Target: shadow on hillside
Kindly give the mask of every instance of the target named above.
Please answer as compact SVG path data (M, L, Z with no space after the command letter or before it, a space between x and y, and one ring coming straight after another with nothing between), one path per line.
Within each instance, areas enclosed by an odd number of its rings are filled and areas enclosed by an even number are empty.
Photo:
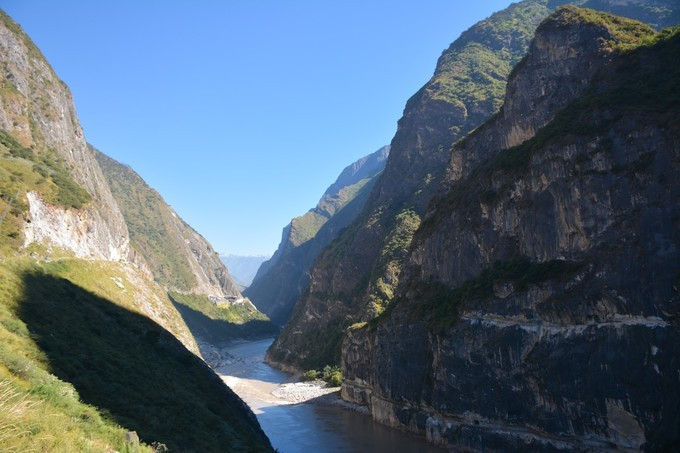
M215 320L198 311L179 302L170 297L170 299L184 320L194 337L201 339L215 345L221 345L237 339L242 339L253 340L266 338L274 336L278 334L279 328L270 321L260 320L253 320L240 324L229 322L225 320Z
M69 382L76 388L83 402L96 406L122 426L137 431L143 441L149 443L156 441L165 444L173 451L205 451L264 450L267 441L251 414L240 400L206 365L183 346L174 336L146 317L122 308L75 285L67 280L39 273L29 273L24 276L25 292L17 313L30 329L33 339L48 358L50 371L62 380Z

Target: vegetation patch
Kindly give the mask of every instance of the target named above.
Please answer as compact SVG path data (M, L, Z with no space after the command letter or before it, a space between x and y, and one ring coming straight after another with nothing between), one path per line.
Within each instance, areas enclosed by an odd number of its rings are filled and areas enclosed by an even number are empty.
M340 367L336 365L337 366L326 365L321 371L315 370L309 370L305 372L301 375L301 381L312 381L321 380L325 382L332 387L339 387L342 383L342 373Z
M27 258L11 258L0 263L0 395L0 449L11 451L131 451L125 441L125 432L136 430L143 442L138 451L162 451L165 445L173 451L201 450L268 451L268 443L239 401L202 362L165 330L133 309L110 277L115 277L116 264L89 262L74 259L38 264ZM110 299L102 296L109 293L117 296Z
M555 260L539 263L532 262L526 257L516 259L505 262L497 262L491 267L482 271L478 276L463 283L460 287L452 289L440 282L418 282L408 289L405 297L417 302L413 309L413 314L420 318L427 318L429 326L437 331L443 331L457 322L462 308L468 301L490 299L494 294L494 283L511 283L514 291L519 292L528 290L530 285L534 285L549 281L562 281L572 276L583 267L583 263Z
M247 300L239 304L226 302L216 303L210 300L208 296L170 292L169 296L182 316L194 336L217 343L224 342L238 338L260 338L273 336L277 334L279 330L277 326L271 322L267 316L260 312Z
M9 183L5 182L1 188L0 196L5 199L19 190L22 197L29 190L36 189L40 191L46 200L52 204L66 208L80 209L91 200L91 195L73 180L62 159L52 150L37 151L31 148L24 147L11 135L4 131L0 131L0 168L14 172L15 178L9 178ZM17 179L18 175L14 169L21 166L25 167L18 171L25 180L20 181ZM30 176L25 174L30 169Z
M567 26L585 24L598 26L606 28L610 34L614 39L606 43L614 50L628 50L644 44L652 43L656 35L656 31L650 26L638 21L586 8L580 8L570 5L566 5L557 9L555 13L549 16L542 23L539 28L554 26L562 27Z

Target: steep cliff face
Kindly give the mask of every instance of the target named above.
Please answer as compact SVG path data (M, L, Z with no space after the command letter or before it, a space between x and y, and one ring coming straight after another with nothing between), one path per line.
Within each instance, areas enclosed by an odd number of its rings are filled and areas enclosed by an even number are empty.
M428 202L437 189L449 159L450 146L497 112L503 100L506 80L512 68L524 56L537 24L554 8L569 2L527 0L515 4L477 24L464 33L440 57L433 78L409 100L392 143L392 151L383 175L371 194L365 210L320 256L310 273L309 292L298 300L289 324L269 351L268 358L272 363L283 363L303 368L313 368L338 361L343 330L354 322L370 320L390 305L400 279L407 250ZM593 0L574 3L602 10L614 10L628 17L644 19L658 26L672 25L678 14L677 3L670 1L609 1ZM518 142L535 127L518 119L517 130L508 140Z
M426 435L431 441L461 448L567 450L579 449L670 450L678 447L680 392L678 388L680 336L679 313L680 232L677 222L679 213L680 140L680 34L658 35L643 25L586 10L566 6L540 25L528 55L511 76L502 112L454 147L441 192L433 201L413 242L406 273L391 309L372 322L351 329L343 344L343 398L369 406L375 420Z
M320 256L312 270L309 291L297 303L291 319L268 353L268 360L305 368L317 368L339 360L340 343L344 329L353 322L372 319L389 304L398 283L403 259L427 203L437 188L447 162L451 144L476 127L500 108L506 78L512 67L524 55L534 29L549 10L544 1L523 1L477 24L460 36L440 57L432 79L408 101L394 137L385 171L373 190L362 214Z
M21 155L32 164L29 175L21 175L25 178L42 179L38 187L51 202L65 208L80 207L79 217L88 225L88 238L83 238L83 232L73 222L73 218L64 209L48 208L37 194L27 198L27 187L16 184L12 187L4 185L3 198L7 201L18 192L18 205L31 206L27 217L33 222L25 224L23 234L27 243L31 241L51 241L49 230L54 227L62 231L55 239L57 245L74 250L79 256L113 260L126 259L128 252L128 233L122 216L95 159L84 139L82 129L77 118L69 90L57 76L36 47L23 32L4 12L0 12L0 59L2 66L0 77L0 129L15 139L13 144L19 146L23 152L10 153L10 158L21 159ZM86 193L79 199L73 199L75 192L85 189ZM11 167L20 167L20 162L14 161ZM23 173L22 168L12 168L14 172ZM7 149L17 147L6 144ZM90 203L80 203L90 199Z
M157 442L177 451L271 451L271 446L252 413L200 358L196 342L164 290L152 278L141 255L129 247L128 228L91 149L87 147L68 90L21 28L0 10L0 247L0 394L0 444L9 451L127 451L126 431L136 430L143 441L139 451L156 451L150 445Z
M284 228L281 243L271 259L262 264L251 286L245 290L244 294L253 300L257 307L268 315L275 322L282 325L289 319L296 300L307 290L309 283L309 270L321 251L336 238L340 231L352 222L365 206L369 194L384 168L391 147L386 146L358 160L344 169L333 184L326 190L316 207L302 216L293 219L289 225Z
M147 185L142 178L129 167L122 164L92 148L122 212L130 233L131 244L135 251L142 255L156 280L170 290L200 294L223 299L239 297L240 293L234 284L226 268L208 241L181 219L163 199L160 194Z

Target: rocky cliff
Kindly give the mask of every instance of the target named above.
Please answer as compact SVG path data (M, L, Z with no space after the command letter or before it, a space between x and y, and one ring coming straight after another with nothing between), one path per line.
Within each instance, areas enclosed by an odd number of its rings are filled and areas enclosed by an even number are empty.
M272 451L252 412L221 381L200 358L196 342L165 291L150 277L144 258L131 247L127 225L92 150L86 144L68 88L57 77L41 53L13 20L0 10L0 248L0 445L10 451L129 451L126 431L136 430L143 441L138 451L164 450L164 445L175 451ZM196 248L204 246L198 234L187 238Z
M333 184L326 190L316 207L302 216L293 219L289 225L284 228L281 243L271 259L262 264L252 284L244 292L253 302L275 322L282 325L287 321L298 298L307 290L309 283L309 270L321 251L336 238L340 231L352 222L365 206L369 194L384 168L391 147L385 146L377 151L358 160L344 169Z
M147 185L141 177L129 167L118 162L93 148L92 149L126 221L132 248L142 256L157 281L171 291L200 294L219 299L240 297L239 291L234 284L225 266L208 241L181 219L163 199L159 193Z
M369 406L375 420L427 436L431 441L464 449L602 450L607 449L669 451L679 448L680 302L680 232L678 228L680 160L680 35L677 30L658 34L644 25L588 10L565 6L542 23L526 57L511 74L502 111L453 148L440 193L434 198L414 239L394 303L378 319L351 328L343 344L343 398Z
M28 206L30 223L26 223L20 232L26 243L47 241L71 250L81 257L116 260L128 258L128 232L122 216L94 157L88 148L75 112L70 91L56 75L37 48L16 24L5 13L0 13L0 59L2 66L0 77L0 128L3 132L5 147L11 157L28 161L32 166L30 175L24 175L20 162L12 162L14 177L21 173L24 184L3 184L3 197L7 202L18 192L18 206ZM67 208L80 207L77 215L67 213ZM30 197L26 194L39 186L42 197L34 192ZM28 179L35 179L37 184L30 186ZM59 230L59 234L50 235L52 229ZM14 217L21 217L15 210Z
M320 256L310 273L309 291L298 300L291 319L267 354L270 361L300 368L315 368L340 360L340 346L345 328L356 322L365 322L377 316L392 303L404 266L404 261L414 233L418 228L428 203L438 189L450 157L450 146L498 112L503 102L507 78L514 67L526 53L536 27L554 8L568 2L525 0L491 16L463 33L441 56L432 79L408 101L391 146L391 153L383 175L371 193L365 211ZM593 1L575 2L603 10L613 10L630 17L640 17L662 27L673 23L678 13L677 3L670 1ZM508 140L517 142L530 134L532 125L517 120L515 135Z

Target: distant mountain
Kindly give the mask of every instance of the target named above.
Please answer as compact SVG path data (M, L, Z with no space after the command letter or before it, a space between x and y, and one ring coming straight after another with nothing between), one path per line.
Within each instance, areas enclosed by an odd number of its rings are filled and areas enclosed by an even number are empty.
M262 264L252 284L244 292L258 308L270 317L275 323L282 324L286 322L292 312L295 302L307 289L309 282L309 270L321 251L337 237L341 230L351 223L362 210L376 181L383 170L390 151L390 146L384 146L377 151L358 160L344 169L333 184L328 187L316 207L299 217L294 218L283 230L282 241L272 258Z
M228 271L235 283L244 287L248 287L252 282L261 264L269 259L271 256L261 255L245 256L226 254L219 257L227 267Z

